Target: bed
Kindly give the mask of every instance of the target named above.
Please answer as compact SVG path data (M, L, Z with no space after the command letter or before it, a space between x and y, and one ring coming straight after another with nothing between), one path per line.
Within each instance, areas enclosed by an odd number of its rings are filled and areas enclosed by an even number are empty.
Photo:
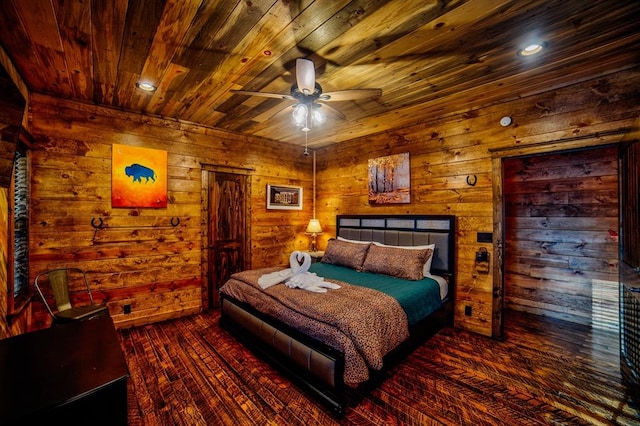
M384 379L391 367L444 326L452 324L455 281L454 267L455 217L447 215L338 215L336 219L336 238L330 240L322 262L312 264L310 271L341 287L318 293L276 285L265 290L256 284L260 276L282 270L282 266L241 272L233 275L220 289L221 307L221 326L248 347L280 369L288 377L330 408L337 417L342 416L348 404L357 402ZM342 326L343 317L358 317L358 323ZM431 264L425 268L414 266L428 258ZM416 297L412 289L425 293Z

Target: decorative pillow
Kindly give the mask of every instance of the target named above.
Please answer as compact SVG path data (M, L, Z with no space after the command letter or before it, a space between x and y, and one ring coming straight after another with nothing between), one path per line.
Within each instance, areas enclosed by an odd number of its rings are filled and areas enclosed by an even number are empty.
M428 249L409 249L391 246L383 246L372 244L368 252L363 265L363 271L367 272L378 273L411 280L421 280L424 276L424 267L427 260L432 254L434 250Z
M435 252L435 244L424 245L414 246L399 246L387 245L377 242L373 242L373 244L383 247L390 247L406 249L410 250L414 250L429 249ZM433 258L433 252L424 265L423 274L425 277L430 275Z
M362 271L362 266L368 251L371 245L371 243L363 244L331 239L328 244L321 262L349 267L358 271Z

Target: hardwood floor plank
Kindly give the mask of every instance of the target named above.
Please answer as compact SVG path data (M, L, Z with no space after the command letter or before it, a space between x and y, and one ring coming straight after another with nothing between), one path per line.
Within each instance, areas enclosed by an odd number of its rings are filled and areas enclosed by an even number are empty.
M119 332L130 372L129 389L129 425L138 425L373 425L636 425L640 424L640 410L621 380L618 361L619 353L617 333L515 311L505 313L505 340L499 341L449 327L442 330L389 371L387 378L358 404L347 409L344 418L337 419L269 365L257 357L218 326L219 311L213 311Z
M215 393L211 391L211 386L207 386L207 382L198 376L199 372L193 365L195 359L193 346L194 344L190 335L180 328L175 330L171 329L162 329L163 334L160 338L164 341L174 341L178 343L177 345L164 345L163 347L167 352L167 356L171 358L174 362L171 376L175 378L173 382L177 386L176 393L176 397L181 399L183 407L183 411L189 414L189 424L208 424L209 420L214 419L214 414L210 409L210 405L208 401L215 398Z
M279 413L286 409L281 399L274 394L279 387L278 383L269 382L269 374L273 374L273 370L269 369L262 371L251 370L249 376L243 376L244 366L261 363L245 350L238 353L239 346L232 347L224 343L224 339L220 339L219 333L225 333L216 326L208 328L206 333L202 333L202 338L206 345L206 350L215 355L216 361L220 367L220 373L217 377L220 388L231 390L233 402L245 412L247 400L256 405L255 409L263 416L275 416L275 420L279 420ZM203 321L200 317L193 317L188 320L195 322L195 326L207 327L211 325ZM245 413L248 423L252 418L250 413ZM259 380L255 379L256 374Z

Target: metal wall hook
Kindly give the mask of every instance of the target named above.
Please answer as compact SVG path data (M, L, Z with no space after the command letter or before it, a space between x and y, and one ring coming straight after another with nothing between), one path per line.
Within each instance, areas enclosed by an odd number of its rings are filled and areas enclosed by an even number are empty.
M103 219L100 217L97 218L98 222L96 225L96 219L95 217L91 219L91 225L96 229L102 229L103 227Z
M101 217L95 218L95 217L91 219L91 226L96 230L105 228L104 222ZM146 225L138 226L132 225L130 226L117 226L114 228L111 229L137 228L155 228L158 226L152 225ZM171 217L170 221L170 225L175 228L180 225L180 217ZM162 227L166 228L166 225L159 227L162 228Z
M477 182L477 176L475 175L473 175L473 177L470 175L468 175L466 179L467 184L471 186L475 186Z

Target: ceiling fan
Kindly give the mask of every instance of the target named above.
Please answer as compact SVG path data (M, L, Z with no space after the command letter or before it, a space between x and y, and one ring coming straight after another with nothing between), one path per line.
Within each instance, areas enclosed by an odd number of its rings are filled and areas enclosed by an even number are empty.
M313 61L299 57L296 61L296 81L292 86L289 94L283 94L264 92L237 90L230 91L237 94L252 96L257 96L295 101L299 102L294 107L294 118L297 124L303 126L301 130L307 132L311 129L309 121L317 121L321 119L319 113L320 103L365 99L382 96L382 89L352 89L329 92L324 93L321 86L315 81L315 67ZM332 110L337 116L343 119L345 118L344 114L328 105L323 105L328 109Z

